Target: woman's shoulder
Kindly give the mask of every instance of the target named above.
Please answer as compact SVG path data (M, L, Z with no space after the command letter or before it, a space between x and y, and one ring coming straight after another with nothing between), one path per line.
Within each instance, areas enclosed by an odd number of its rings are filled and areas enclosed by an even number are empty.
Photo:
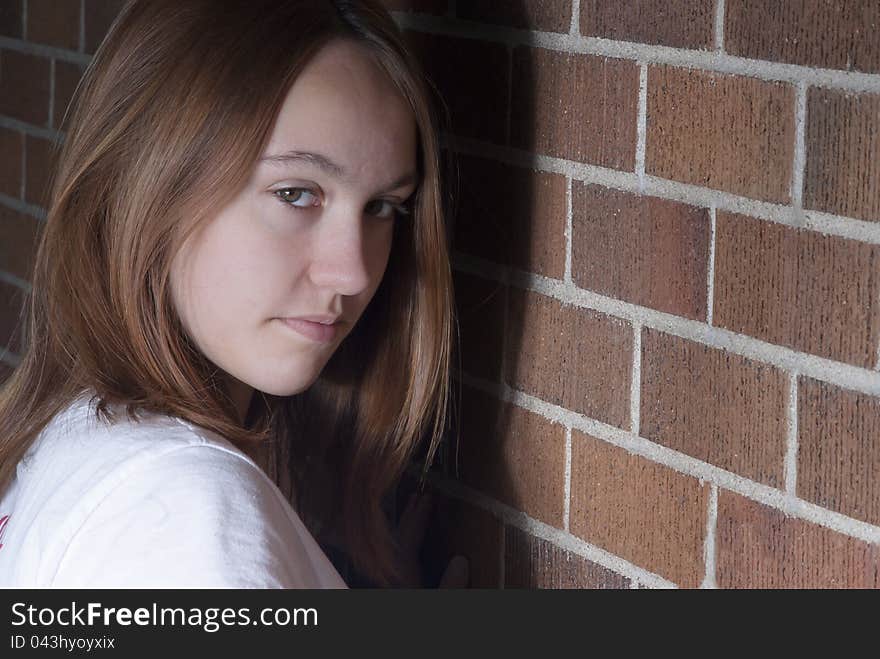
M25 457L26 468L37 463L63 462L68 470L80 462L103 461L117 466L128 460L141 460L183 447L202 446L237 452L233 445L218 435L175 417L148 411L140 412L136 418L129 417L122 406L109 405L114 415L112 420L98 415L96 399L85 392L59 412L42 431Z
M221 436L174 417L145 413L137 423L120 414L114 424L96 418L94 404L83 396L54 418L43 432L20 478L18 499L8 532L9 551L39 559L18 566L28 583L83 585L125 583L129 584L252 585L312 584L316 587L342 583L278 488L250 458Z
M112 406L113 420L97 414L97 399L85 392L59 412L39 434L19 463L17 470L17 479L35 495L42 484L49 488L46 493L55 492L57 483L64 483L62 489L67 490L66 501L76 501L77 494L90 490L97 496L100 490L110 488L128 472L159 458L186 449L201 449L220 455L224 460L253 461L222 436L175 417L153 412L140 412L136 418L129 417L122 406Z
M139 422L117 412L114 422L97 415L97 400L84 392L58 412L40 432L17 465L15 483L24 502L18 508L32 501L35 508L45 508L45 502L50 499L67 502L69 506L75 505L87 491L97 492L108 487L128 469L155 456L184 447L220 443L171 417L153 414L145 415Z
M51 584L65 587L228 587L335 588L346 587L340 576L280 491L251 459L211 440L207 442L175 443L163 451L133 463L116 478L112 489L104 490L68 542Z
M30 506L45 516L48 510L61 514L66 510L92 509L111 492L127 491L122 485L137 478L143 481L149 476L160 482L179 465L185 466L177 476L179 485L191 484L193 490L200 486L208 493L212 482L221 472L241 483L238 492L248 484L265 486L266 477L252 459L218 434L172 416L149 412L140 413L136 420L127 416L122 408L116 408L113 421L96 415L96 400L83 395L59 413L42 431L19 465L17 474L23 506Z

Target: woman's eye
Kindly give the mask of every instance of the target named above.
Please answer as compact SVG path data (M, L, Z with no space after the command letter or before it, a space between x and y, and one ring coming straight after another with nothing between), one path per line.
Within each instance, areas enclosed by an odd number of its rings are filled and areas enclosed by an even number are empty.
M367 204L365 211L371 215L382 218L390 218L398 216L402 216L410 214L410 210L408 204L400 204L385 200L376 200Z
M319 201L317 195L307 189L299 188L284 188L276 190L274 194L285 204L299 208L305 208L318 205L315 201ZM304 201L307 203L302 203Z
M274 191L275 196L284 204L302 209L320 206L320 199L319 195L306 188L283 188ZM407 215L411 213L410 202L398 203L387 200L375 200L368 203L365 208L366 213L372 216L386 219Z

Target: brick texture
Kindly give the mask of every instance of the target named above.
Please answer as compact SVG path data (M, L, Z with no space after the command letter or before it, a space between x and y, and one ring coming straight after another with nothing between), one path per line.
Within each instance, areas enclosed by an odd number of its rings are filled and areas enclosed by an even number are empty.
M561 548L547 541L530 535L514 527L507 526L505 530L505 575L504 588L555 589L615 589L628 588L631 583L629 579L606 568Z
M0 5L0 35L16 38L22 38L23 18L23 7L22 0L4 0Z
M22 279L28 280L32 278L32 269L33 259L36 253L37 243L43 227L42 221L9 208L0 205L0 270L14 275Z
M779 345L867 368L874 366L880 341L880 246L719 211L716 220L714 324Z
M782 512L722 489L719 493L716 539L716 582L723 588L880 588L880 545L867 543L802 520L788 517Z
M635 167L636 119L639 74L635 62L579 54L563 53L540 48L518 47L514 49L511 121L511 142L513 146L542 154L629 171Z
M645 327L642 342L640 435L658 443L751 479L776 487L783 486L783 462L786 444L788 383L784 374L778 369L723 350L715 349Z
M708 484L702 485L695 479L574 430L572 435L570 527L572 533L637 565L662 576L683 587L696 587L701 583L704 573L703 547L708 501Z
M85 53L94 54L107 33L113 21L125 3L125 0L85 0L85 14L84 18L85 40Z
M707 49L712 47L714 31L714 0L629 0L625 2L610 2L606 0L582 0L580 7L580 30L582 35L692 49Z
M877 38L877 31L880 26L880 4L873 0L787 0L783 2L768 2L764 0L727 0L725 6L725 48L727 52L745 57L818 67L880 73L880 42Z
M0 114L42 127L47 125L48 119L49 92L50 82L49 78L50 64L48 59L42 56L25 54L4 49L0 51Z
M558 174L532 171L528 169L504 164L489 159L461 155L459 159L460 175L460 210L455 217L454 249L509 266L558 279L563 279L565 266L566 178Z
M22 162L22 156L24 148L24 138L21 132L0 127L0 168L0 193L15 198L20 198L23 173Z
M502 44L484 42L474 39L465 39L408 31L407 40L420 60L428 76L437 87L449 111L452 133L464 137L479 139L502 144L507 141L507 112L509 92L510 65L507 47Z
M517 406L501 401L490 395L465 385L462 389L461 412L461 440L460 455L462 480L469 485L543 522L559 528L563 527L565 452L565 431L562 426Z
M807 158L804 185L804 207L849 216L880 223L880 94L852 94L839 90L813 88L809 90L805 136Z
M784 203L790 201L794 139L794 93L790 85L744 77L652 65L648 70L647 106L646 171L652 175L729 192L761 200Z
M549 297L519 289L510 288L505 367L507 382L511 387L549 402L624 429L630 429L629 399L632 356L633 332L629 323L594 311L564 305Z
M572 279L578 286L605 295L687 318L705 320L707 309L707 277L710 224L707 210L677 202L610 189L577 181L572 188Z
M506 299L506 287L501 284L476 276L454 270L454 281L456 308L460 334L460 364L465 372L495 382L500 382L504 334L504 319Z
M74 51L79 49L80 39L80 0L28 0L27 8L27 37L29 41L53 46Z
M880 472L880 398L841 388L803 376L798 379L798 446L797 492L800 497L824 507L876 525L880 526L880 484L877 477Z
M457 4L457 16L465 19L496 23L522 29L568 33L571 22L571 0L470 0Z

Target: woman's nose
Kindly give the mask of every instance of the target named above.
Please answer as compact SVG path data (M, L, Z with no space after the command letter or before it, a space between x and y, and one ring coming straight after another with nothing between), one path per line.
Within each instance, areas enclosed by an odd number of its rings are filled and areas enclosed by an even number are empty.
M333 290L336 294L352 296L363 292L370 284L368 241L361 216L349 212L345 217L321 223L312 242L311 277L316 286Z

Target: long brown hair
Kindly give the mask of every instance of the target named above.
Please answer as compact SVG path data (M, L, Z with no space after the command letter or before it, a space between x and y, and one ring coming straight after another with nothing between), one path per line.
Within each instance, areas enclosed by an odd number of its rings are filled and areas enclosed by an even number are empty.
M63 126L67 133L48 186L47 221L38 247L23 318L26 349L19 365L0 390L0 488L8 484L21 457L50 419L87 389L97 392L99 416L112 423L116 405L135 421L143 411L174 415L217 433L245 451L268 446L287 480L299 514L315 535L332 528L358 571L380 585L398 584L397 549L382 503L424 441L427 445L426 471L446 427L450 385L450 356L454 334L452 287L441 178L437 101L389 13L375 0L130 0L123 8L83 76ZM309 389L290 398L258 394L242 424L218 371L190 342L170 302L169 264L184 239L213 216L241 189L266 145L279 108L297 75L320 47L338 37L363 43L409 103L418 125L420 179L411 220L397 224L386 274L367 310Z

